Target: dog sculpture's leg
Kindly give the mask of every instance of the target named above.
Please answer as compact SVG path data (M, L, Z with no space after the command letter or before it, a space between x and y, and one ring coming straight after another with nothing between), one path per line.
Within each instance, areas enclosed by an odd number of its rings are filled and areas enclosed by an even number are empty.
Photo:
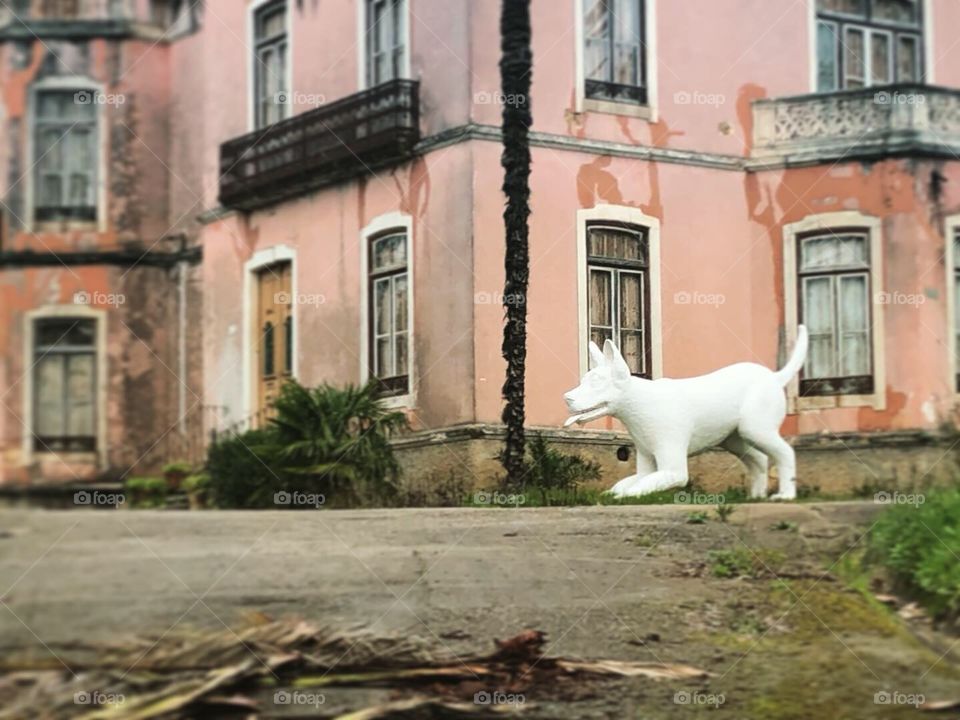
M761 451L751 446L735 433L722 443L723 447L738 457L746 466L750 488L750 497L756 499L766 498L768 487L768 457Z
M644 477L656 471L656 466L654 458L639 448L635 448L637 460L636 461L637 471L635 475L628 476L615 484L609 491L611 493L619 497L623 496L625 490Z
M656 452L656 459L657 471L638 479L631 485L624 489L622 496L638 496L686 485L688 481L687 459L686 448L673 447L673 448Z
M796 486L795 481L796 467L795 454L793 449L779 434L776 429L760 429L748 427L739 430L746 441L754 445L774 460L777 468L779 484L778 492L771 496L771 500L792 500L796 498Z

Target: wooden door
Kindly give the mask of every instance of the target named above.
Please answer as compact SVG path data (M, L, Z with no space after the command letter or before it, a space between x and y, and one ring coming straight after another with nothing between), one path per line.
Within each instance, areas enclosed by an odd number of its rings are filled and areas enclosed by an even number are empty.
M257 310L253 335L257 340L255 356L255 375L258 419L265 419L272 415L274 403L284 382L292 377L293 361L293 331L292 310L294 299L291 293L291 263L280 263L263 269L257 273Z

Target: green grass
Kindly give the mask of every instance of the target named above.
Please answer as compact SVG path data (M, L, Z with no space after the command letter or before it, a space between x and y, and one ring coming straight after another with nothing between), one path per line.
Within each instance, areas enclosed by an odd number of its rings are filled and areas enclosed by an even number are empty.
M923 498L923 503L890 505L879 517L869 536L867 561L879 564L888 572L898 589L914 597L935 616L953 618L960 616L960 499L960 488L930 491L916 498Z
M778 551L766 549L751 550L747 548L737 547L730 549L711 551L708 555L709 564L712 575L719 578L733 578L744 577L756 579L776 574L786 560L784 554Z

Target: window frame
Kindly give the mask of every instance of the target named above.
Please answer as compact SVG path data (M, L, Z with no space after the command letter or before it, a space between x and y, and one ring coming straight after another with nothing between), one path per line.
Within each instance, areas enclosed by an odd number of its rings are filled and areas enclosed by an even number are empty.
M358 66L358 88L362 90L371 88L390 80L372 83L372 52L370 16L371 4L375 2L391 2L391 0L357 0L357 17L358 39L357 46L359 51ZM411 77L410 8L409 0L396 0L401 6L400 17L402 17L403 26L400 31L402 54L399 73L394 79L406 79Z
M662 377L662 317L660 223L659 219L647 215L637 208L628 206L601 204L591 208L578 210L576 214L576 235L577 259L575 283L577 288L578 344L579 376L585 375L589 369L589 283L588 228L599 226L623 226L641 230L646 237L647 277L645 292L647 303L646 315L649 323L643 345L648 346L649 378L656 379Z
M43 358L64 356L62 369L63 378L61 404L61 433L57 435L40 435L36 426L40 415L40 402L39 383L35 381L33 389L33 425L30 429L34 439L34 453L51 452L96 452L97 448L96 426L98 421L99 409L96 402L97 384L96 320L84 317L44 317L34 319L34 340L33 345L34 363L31 370L35 374ZM70 435L66 433L66 421L72 402L69 390L69 362L66 357L89 356L93 365L91 376L92 416L92 435ZM54 323L71 324L58 341L51 345L39 345L37 341L41 328L44 323ZM92 338L89 345L77 345L59 344L66 334L75 326L82 323L89 324L92 330ZM69 447L60 447L64 443Z
M107 311L84 305L70 304L66 305L49 305L29 310L23 314L23 384L22 405L23 431L21 451L24 466L30 466L40 458L51 457L67 465L72 461L88 462L88 458L93 457L98 470L103 471L108 468L109 441L107 432L106 401L108 380L107 329ZM37 417L35 413L36 381L35 375L37 326L38 322L46 319L69 319L94 320L94 414L95 440L93 449L56 451L51 449L36 449L34 429Z
M837 376L824 378L806 378L803 367L799 373L800 397L855 395L867 395L875 392L873 372L874 363L872 339L873 331L873 295L870 270L872 259L869 231L856 227L843 228L837 227L822 231L812 231L798 235L796 247L797 257L797 304L798 318L803 318L805 310L806 285L811 279L830 278L831 286L832 315L835 341L839 338L841 314L839 306L840 300L839 284L842 277L865 277L867 317L867 343L869 371L866 375ZM823 268L807 270L802 269L803 243L809 239L850 236L858 236L863 239L866 256L865 264L845 266L830 266ZM833 353L839 353L839 349L835 347ZM851 390L844 391L845 386Z
M292 116L292 105L289 100L293 95L293 35L292 8L289 0L254 0L247 8L248 47L250 54L248 85L249 108L248 113L248 126L251 131L261 130L274 123L260 124L260 100L261 70L266 71L260 59L260 45L275 45L285 41L285 63L282 80L284 85L282 92L287 96L287 102L280 104L281 116L277 123ZM285 9L284 35L271 38L269 42L258 40L258 21L261 14L271 11L271 5L283 5Z
M947 216L945 223L945 242L944 257L947 305L946 309L948 342L946 343L948 350L948 380L951 391L955 394L960 394L960 357L958 353L957 343L960 338L960 329L958 325L960 317L957 312L956 305L958 298L958 289L957 284L960 280L960 256L954 242L960 242L960 214Z
M639 27L635 28L639 38L639 50L636 58L638 85L623 85L610 79L602 80L586 77L586 68L584 68L584 91L587 99L604 102L610 102L643 106L647 105L647 85L646 81L647 67L646 23L645 12L646 0L606 0L610 2L634 2L638 3L637 16ZM612 78L616 71L615 64L617 52L617 39L616 15L611 11L607 35L603 40L607 50L610 63L609 74ZM609 92L596 94L601 88ZM584 44L584 57L586 57L586 45ZM587 41L584 27L584 43ZM591 93L591 84L596 89Z
M103 117L105 105L94 103L93 135L94 149L93 178L94 218L59 218L45 219L38 217L36 204L40 194L39 179L39 164L35 159L37 144L37 117L39 106L39 96L46 92L87 92L93 95L104 95L105 85L84 76L63 76L40 79L31 84L27 96L27 110L26 155L32 167L24 176L25 188L25 211L23 221L25 231L32 232L39 228L66 225L83 229L94 227L99 232L107 231L106 193L104 184L106 176L106 149L108 145L108 129Z
M915 25L873 18L874 0L864 0L867 8L865 17L840 12L819 10L817 0L811 0L812 19L812 93L825 93L865 89L890 85L930 82L927 71L928 63L928 46L931 41L927 0L916 0L918 17ZM864 38L864 85L859 88L846 87L847 79L846 64L847 34L850 30L861 30ZM830 24L835 28L834 88L821 88L819 68L820 62L819 29L821 24ZM889 81L875 84L872 79L873 56L872 51L874 33L882 33L888 37L890 46L889 69ZM899 65L900 41L904 37L914 38L915 43L916 77L912 80L898 80L897 73Z
M885 338L885 304L876 301L878 294L884 291L884 265L882 223L880 218L853 211L841 211L808 216L800 221L783 225L783 274L785 342L781 349L784 353L796 343L800 317L801 303L800 276L798 272L800 239L816 235L854 231L865 234L868 238L867 252L870 259L868 275L868 298L871 316L871 329L869 347L871 358L872 391L851 394L803 395L800 391L800 379L802 372L790 380L787 386L788 409L790 413L848 407L869 407L881 411L886 409L886 365L884 352ZM780 364L786 360L784 354Z
M586 92L585 45L585 0L573 0L574 23L575 83L575 113L591 112L636 117L654 123L658 121L658 98L657 15L658 0L639 0L642 4L640 19L642 34L640 40L642 58L641 62L642 78L645 90L645 101L641 104L616 100L608 100L589 97Z
M406 239L407 315L407 379L405 391L383 395L382 402L389 408L411 408L415 406L418 389L417 362L415 351L416 318L415 245L413 220L410 215L399 212L392 212L376 217L360 231L360 269L362 285L361 299L359 371L360 383L364 384L374 377L372 360L375 347L373 339L374 305L373 301L374 279L370 257L374 241L395 234L403 234ZM378 277L389 276L377 272Z
M641 371L631 373L635 376L648 379L652 379L652 358L650 290L650 265L649 230L645 226L613 221L589 221L586 226L585 249L587 261L586 269L588 337L592 335L593 328L598 326L592 324L589 305L591 277L594 272L604 272L610 275L611 338L622 354L622 321L621 276L625 274L641 277L641 297L642 305L641 318L642 350L643 354ZM590 254L590 233L596 229L606 229L622 231L638 234L644 258L640 260L623 260Z

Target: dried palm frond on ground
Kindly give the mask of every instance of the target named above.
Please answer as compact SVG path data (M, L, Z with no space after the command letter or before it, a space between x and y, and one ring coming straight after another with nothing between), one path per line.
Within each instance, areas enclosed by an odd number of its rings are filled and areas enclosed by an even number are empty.
M376 718L491 717L519 709L528 695L550 696L564 678L636 678L690 680L706 678L708 673L690 666L610 660L587 661L544 655L545 634L529 629L505 641L496 641L496 651L462 658L411 637L382 637L363 630L337 631L299 619L272 620L255 614L241 631L172 632L157 639L101 648L95 659L71 665L75 676L62 667L55 669L6 658L0 681L0 718L83 718L87 720L218 717L285 717L294 693L314 692L309 716L299 707L297 717L371 719ZM380 700L372 703L360 693L349 697L359 703L327 703L323 694L346 688L380 693ZM490 700L490 692L522 700L509 706Z

